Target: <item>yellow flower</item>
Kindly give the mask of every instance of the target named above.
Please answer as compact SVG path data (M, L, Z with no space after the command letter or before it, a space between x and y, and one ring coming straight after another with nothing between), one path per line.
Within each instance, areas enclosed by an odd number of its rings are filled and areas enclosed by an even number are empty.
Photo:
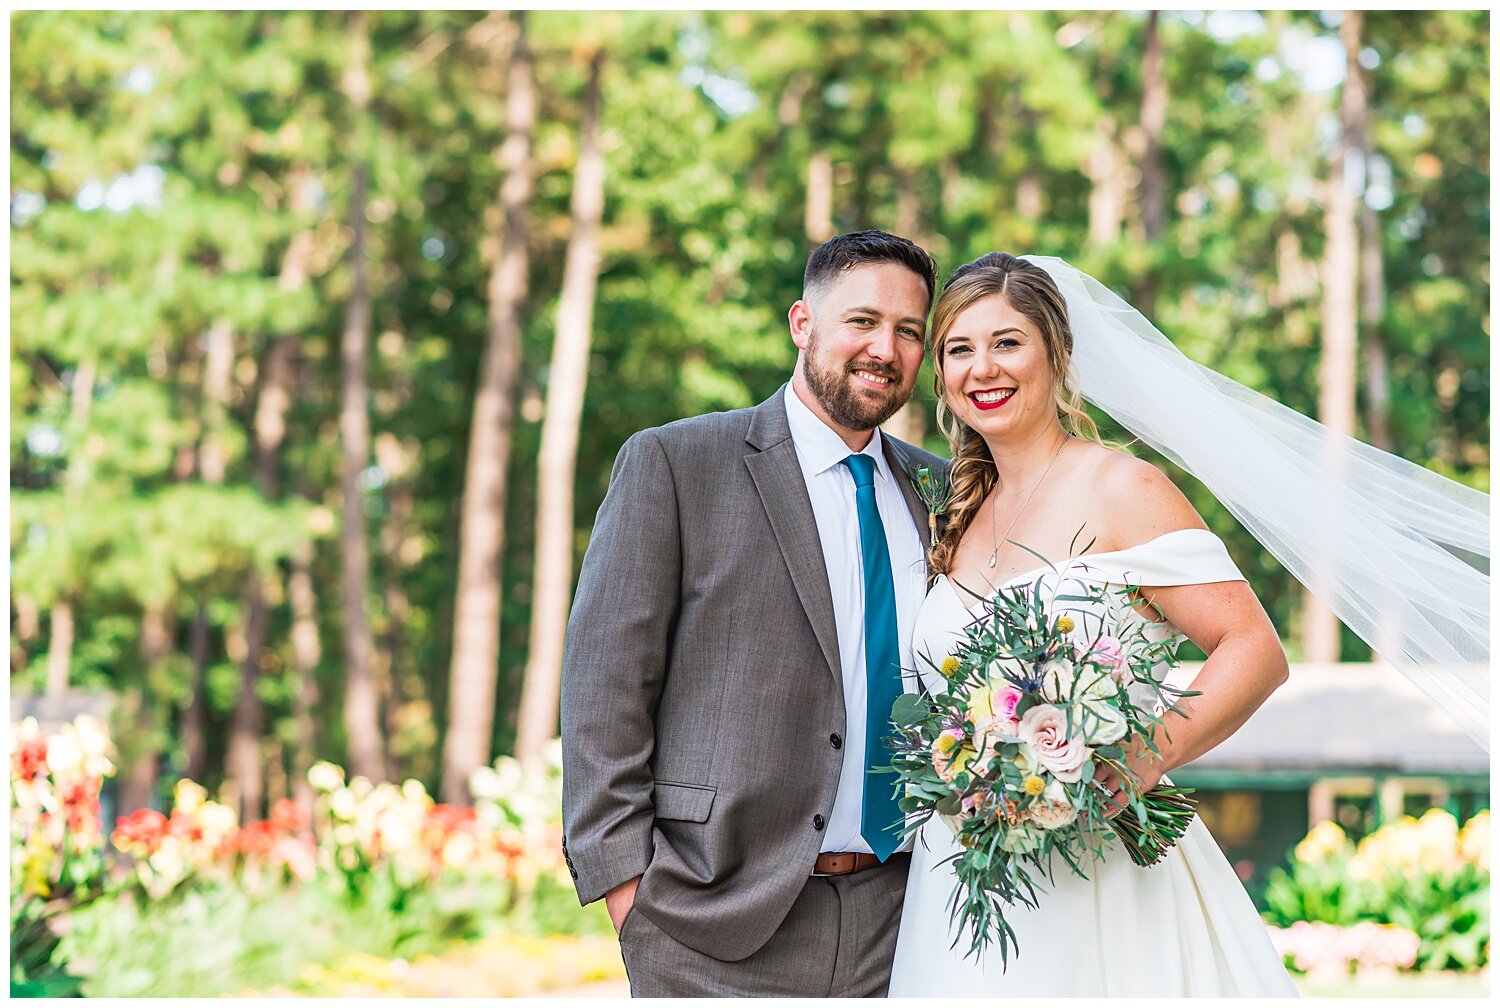
M1042 777L1032 775L1024 780L1023 787L1027 794L1034 797L1042 794L1046 787L1046 784Z
M973 690L970 695L966 713L969 720L977 725L982 720L994 717L993 702L993 687L983 686Z
M959 671L960 665L959 661L954 655L947 655L940 664L940 670L944 676L951 677Z
M1489 867L1489 852L1490 814L1489 810L1482 810L1473 816L1460 832L1459 841L1461 855L1464 860L1473 863L1487 871Z
M1075 628L1075 621L1070 617L1065 615L1058 618L1056 624L1056 628L1059 633L1066 634L1072 632Z
M935 752L939 755L945 757L949 756L960 743L960 737L950 732L945 731L935 740L934 747Z
M1318 823L1295 848L1295 859L1307 863L1315 863L1334 858L1351 852L1351 846L1343 829L1336 823L1329 819Z

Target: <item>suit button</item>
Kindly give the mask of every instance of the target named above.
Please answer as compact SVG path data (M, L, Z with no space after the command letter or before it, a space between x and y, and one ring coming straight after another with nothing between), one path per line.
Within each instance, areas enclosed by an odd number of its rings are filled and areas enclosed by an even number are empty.
M830 734L830 743L834 749L840 749L843 744L843 738L837 733Z
M815 830L819 831L823 830L827 822L821 814L816 814L813 818L813 825Z

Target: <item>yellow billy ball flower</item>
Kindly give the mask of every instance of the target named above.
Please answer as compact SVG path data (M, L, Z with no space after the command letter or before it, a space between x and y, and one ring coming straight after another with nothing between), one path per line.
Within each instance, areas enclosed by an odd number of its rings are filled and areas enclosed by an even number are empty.
M940 666L940 670L944 676L951 677L959 671L960 664L957 658L953 655L949 655L944 658Z
M1072 632L1075 628L1075 621L1070 617L1065 615L1058 618L1056 624L1057 631L1064 634Z
M960 738L956 735L949 732L944 732L935 740L934 747L937 753L943 756L949 756L960 743Z
M1033 775L1026 778L1023 784L1023 788L1026 794L1034 797L1042 794L1046 786L1045 782L1041 777Z

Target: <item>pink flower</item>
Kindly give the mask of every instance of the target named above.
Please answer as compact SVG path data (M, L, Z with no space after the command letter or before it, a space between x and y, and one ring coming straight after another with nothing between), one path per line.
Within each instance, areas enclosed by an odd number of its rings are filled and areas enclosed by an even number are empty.
M997 716L1011 722L1016 722L1016 709L1024 694L1022 690L1013 685L1008 684L994 695L992 703Z
M1085 745L1082 737L1067 735L1067 713L1054 705L1040 704L1028 710L1019 721L1019 736L1034 749L1039 763L1059 780L1070 784L1081 780L1081 768L1086 760L1092 756L1092 750Z
M1108 670L1111 676L1118 682L1123 680L1129 668L1123 643L1116 637L1105 635L1099 638L1092 646L1087 657L1088 661Z

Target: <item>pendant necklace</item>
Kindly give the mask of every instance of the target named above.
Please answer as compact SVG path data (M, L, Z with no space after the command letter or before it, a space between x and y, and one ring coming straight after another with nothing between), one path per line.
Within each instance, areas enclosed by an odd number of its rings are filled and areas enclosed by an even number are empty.
M993 569L996 565L998 554L1002 544L1006 541L1011 531L1044 481L1060 455L1062 448L1070 438L1070 434L1066 433L1060 441L1052 459L1040 477L1007 527L1003 535L995 536L994 541L995 545L988 559L988 568ZM992 503L992 536L995 528L996 511Z

